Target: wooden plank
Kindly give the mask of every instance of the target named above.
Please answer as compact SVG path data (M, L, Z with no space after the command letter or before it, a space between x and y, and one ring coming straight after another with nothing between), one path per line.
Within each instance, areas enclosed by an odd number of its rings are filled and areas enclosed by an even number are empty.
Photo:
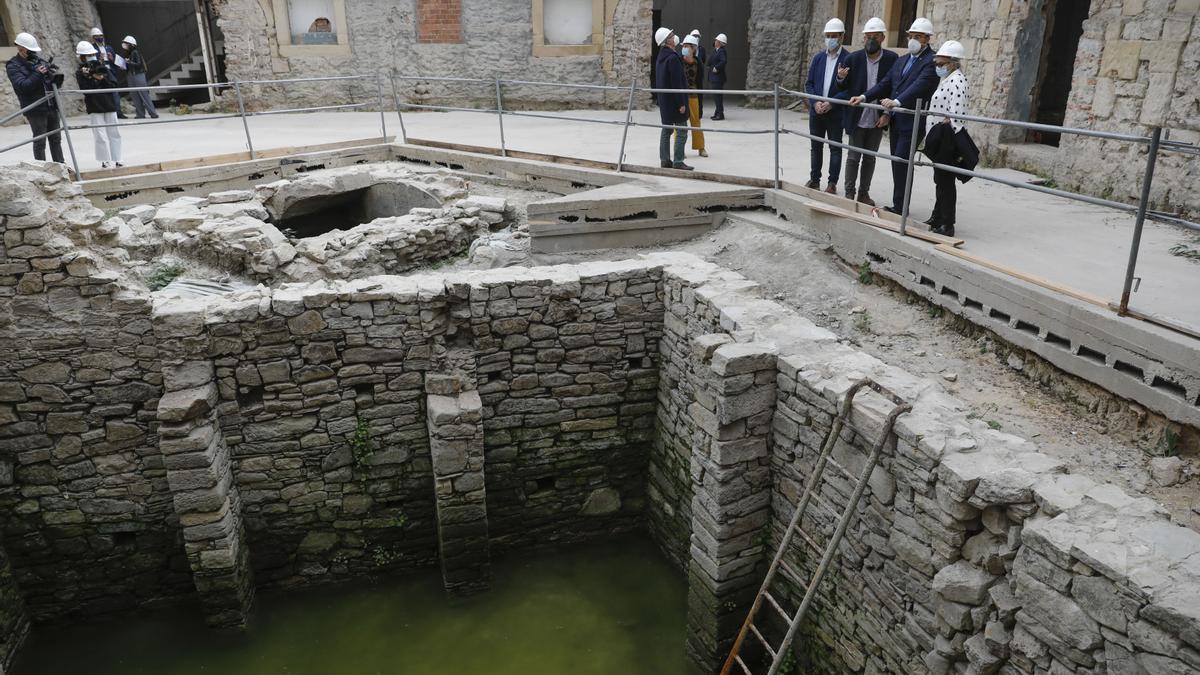
M678 170L629 164L624 164L622 170L626 173L658 176L732 184L757 188L769 188L774 186L771 180L704 172ZM506 155L511 159L520 159L570 165L605 171L616 171L615 163L509 149ZM496 156L500 156L500 151L494 148L412 138L410 137L407 144Z
M1109 306L1109 300L1084 291L1080 291L1054 282L1039 276L1023 272L999 263L994 262L945 244L938 244L934 249L992 270L1076 299L1094 305L1105 308Z
M85 172L80 176L83 181L99 180L151 173L203 167L247 161L251 161L249 151L236 152L164 161L148 164ZM271 148L256 151L255 161L330 150L360 147L392 142L395 137L389 135L386 139L378 138L358 139L309 145Z
M1157 316L1152 314L1141 312L1131 307L1127 307L1125 314L1130 317L1165 328L1196 339L1200 339L1200 329L1196 329L1173 320ZM1115 312L1120 313L1119 303L1109 301L1108 307Z
M868 215L848 211L835 206L813 201L805 201L805 206L824 213L850 219L892 232L899 233L900 229L898 225L885 220ZM939 245L960 246L964 243L963 239L941 235L916 227L908 227L905 235Z

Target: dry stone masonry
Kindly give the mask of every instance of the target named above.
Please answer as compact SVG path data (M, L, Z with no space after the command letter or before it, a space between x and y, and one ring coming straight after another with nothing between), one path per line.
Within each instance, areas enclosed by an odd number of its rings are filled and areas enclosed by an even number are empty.
M647 529L688 580L688 652L693 661L709 670L722 659L813 465L838 403L853 382L868 375L914 404L900 417L802 635L796 655L805 672L1020 673L1185 673L1200 670L1200 534L1171 525L1160 506L1072 473L1026 440L987 428L940 388L861 353L760 293L756 283L689 255L652 253L635 260L410 276L379 275L265 286L190 299L151 293L128 269L129 253L118 245L121 229L88 204L65 176L23 167L0 173L0 549L0 666L9 662L31 624L168 601L195 599L215 626L242 626L252 614L254 592L441 565L446 589L459 594L487 588L491 555ZM889 404L867 392L858 399L833 457L852 471L860 469ZM849 486L829 478L803 526L818 541L827 536ZM791 552L790 565L811 573L815 559ZM253 201L224 194L200 207ZM795 607L800 588L785 588L784 599Z

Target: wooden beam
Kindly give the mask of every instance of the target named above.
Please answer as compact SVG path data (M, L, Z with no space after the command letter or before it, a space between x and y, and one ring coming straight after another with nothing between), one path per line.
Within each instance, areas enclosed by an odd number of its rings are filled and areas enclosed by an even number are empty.
M198 168L247 161L252 161L248 151L164 161L148 164L87 172L82 175L82 181L100 180L183 169ZM394 142L394 136L389 136L385 139L375 138L334 142L318 144L265 149L256 152L257 160L285 157L322 151L371 146Z
M943 244L938 244L934 248L939 251L1038 286L1103 308L1108 308L1110 303L1105 298L1059 284L1039 276L1023 272L999 263L993 262L959 249Z
M850 211L831 205L813 201L805 201L804 205L816 211L857 221L891 232L899 233L900 229L898 225L885 220L868 215ZM920 228L908 227L905 235L938 245L945 245L953 247L960 246L964 243L963 239L936 234Z

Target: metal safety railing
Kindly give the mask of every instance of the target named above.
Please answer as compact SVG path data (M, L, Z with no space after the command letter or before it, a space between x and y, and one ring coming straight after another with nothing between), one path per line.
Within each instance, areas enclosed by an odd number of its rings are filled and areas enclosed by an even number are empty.
M255 111L247 110L243 90L247 87L342 81L375 81L374 104L379 111L381 138L387 138L384 80L388 80L403 143L409 141L403 110L493 114L497 116L500 156L509 156L503 118L524 117L623 127L615 170L624 171L629 130L638 127L676 131L773 136L773 186L782 188L780 152L781 136L791 135L906 166L899 235L907 236L915 168L921 166L977 178L1012 187L1136 214L1121 298L1115 309L1121 316L1130 312L1129 302L1136 275L1137 261L1146 218L1152 217L1200 231L1200 225L1166 214L1151 211L1148 203L1159 152L1174 152L1200 156L1200 146L1163 139L1163 129L1155 126L1147 136L961 114L933 113L924 108L926 101L918 100L914 108L890 107L863 102L856 105L888 113L914 116L908 157L862 148L786 127L781 122L781 97L849 106L849 100L794 91L775 84L770 90L682 89L624 86L487 78L448 77L378 73L374 74L264 80L246 80L207 84L109 88L92 90L58 89L0 121L4 123L52 98L56 101L62 134L67 143L76 177L81 175L69 132L111 126L181 123L240 118L250 159L257 158L248 118L260 116L338 110L356 110L371 106L372 101ZM930 116L993 125L1098 138L1148 146L1138 204L1128 203L1005 178L999 175L921 160L917 158L919 131ZM111 124L68 126L61 96L185 89L209 89L215 92L234 91L238 112ZM740 129L693 127L688 124L658 124L633 120L637 94L727 95L760 97L773 103L774 123L770 129ZM610 120L505 108L504 87L543 87L628 94L624 120ZM397 83L405 81L487 86L487 98L494 97L495 107L478 108L402 101ZM60 132L53 130L0 149L0 154ZM1176 325L1139 313L1141 317L1190 334Z

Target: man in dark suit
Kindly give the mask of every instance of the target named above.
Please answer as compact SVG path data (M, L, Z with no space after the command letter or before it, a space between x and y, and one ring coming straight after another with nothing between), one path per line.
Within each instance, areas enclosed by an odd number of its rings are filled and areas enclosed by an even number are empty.
M708 80L712 89L720 90L724 88L727 79L726 74L727 57L725 46L727 41L726 35L722 33L715 38L714 49L711 60L706 62L709 73ZM717 121L725 119L723 94L714 94L715 108L714 114L711 119Z
M828 21L824 28L823 50L815 55L811 62L805 86L805 92L811 95L833 97L837 92L834 82L837 70L844 67L850 54L842 45L845 29L843 22L835 18ZM844 124L843 112L830 102L809 100L809 133L814 136L841 143ZM824 142L811 138L811 150L810 179L806 187L819 190L823 158ZM835 194L841 168L842 148L830 145L830 161L826 193Z
M662 167L689 170L693 168L684 163L684 149L687 137L688 115L688 98L686 92L667 93L661 91L657 96L661 124L665 126L660 132L660 162ZM659 89L687 90L688 86L681 59L675 49L678 40L674 32L667 28L663 27L656 30L655 39L659 47L656 63L656 84ZM671 135L675 135L673 160L671 154Z
M853 96L861 95L874 86L890 71L898 57L896 53L882 47L886 34L886 26L880 18L871 18L866 22L863 35L865 49L852 53L844 68L839 69L836 79L837 91L836 98L848 100ZM847 106L839 106L844 116L844 128L848 136L848 145L874 152L879 150L884 130L888 123L888 116L880 114L878 110ZM875 167L875 157L850 150L846 162L845 197L872 206L876 206L869 194ZM862 173L859 179L860 159Z
M871 102L878 100L883 107L913 109L920 98L922 106L927 108L939 81L933 61L934 53L929 44L933 29L932 22L923 17L915 20L909 30L908 53L897 60L885 78L862 94L850 98L850 104L855 105L864 101ZM898 159L892 162L893 184L892 204L884 209L893 213L901 213L903 208L908 157L911 145L914 120L910 113L889 113L889 141L891 154ZM922 123L918 131L918 144L924 133L925 121L922 117Z

